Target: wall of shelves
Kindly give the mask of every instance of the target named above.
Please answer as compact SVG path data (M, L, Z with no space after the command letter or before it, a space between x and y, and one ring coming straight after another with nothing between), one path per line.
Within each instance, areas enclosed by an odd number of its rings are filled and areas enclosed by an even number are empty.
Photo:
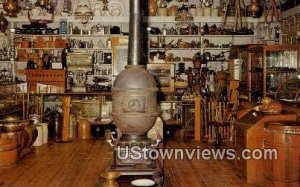
M194 55L198 52L202 54L205 52L209 52L213 55L217 55L222 52L225 52L229 50L229 46L222 47L222 43L227 45L232 44L253 44L257 43L257 34L255 30L254 34L248 35L241 34L237 35L229 34L225 35L217 34L212 34L200 35L202 34L192 35L161 35L163 34L153 35L149 34L147 38L148 43L152 38L154 41L158 37L164 37L167 43L173 40L176 42L179 39L185 42L189 42L194 41L199 42L199 46L183 48L181 47L172 48L168 47L152 47L148 44L149 49L149 53L157 51L165 52L167 55L171 53L180 58L172 61L175 65L181 62L180 57L185 58L184 63L186 64L186 68L193 66L192 59ZM93 47L89 48L80 48L76 47L71 49L75 52L90 53L101 51L107 53L111 52L113 59L116 51L112 45L110 49L106 47L106 41L108 38L119 37L123 37L123 35L113 34L72 34L68 32L63 34L50 34L46 35L38 34L21 34L19 33L14 35L15 38L24 38L31 40L40 37L46 40L53 38L61 37L64 40L69 40L84 41L88 42L93 41ZM83 30L90 30L95 25L100 24L104 26L118 26L122 32L127 33L129 29L129 0L117 0L123 4L123 13L120 17L106 16L96 16L85 25L82 25L79 20L75 19L74 15L68 16L55 15L53 23L48 24L48 28L59 28L59 22L62 20L67 20L68 27L72 24L74 28L77 27ZM175 16L146 16L144 20L148 27L157 27L162 28L165 23L169 27L175 27ZM207 23L210 26L214 25L221 26L224 20L220 17L196 16L194 20L195 25L202 27ZM61 47L22 47L18 46L16 50L24 50L27 52L36 52L40 50L44 50L58 55L64 49ZM23 12L23 17L22 15L15 18L8 18L11 27L20 27L24 24L29 24L28 18ZM216 60L208 63L207 66L212 69L218 71L222 70L223 68L227 69L227 59L221 62ZM261 20L247 17L242 20L245 27L251 28L256 26ZM25 78L22 74L23 70L26 66L25 61L16 59L16 66L18 74L21 73L20 77ZM190 0L184 3L172 1L169 6L175 4L179 6L183 4L189 5L194 4L199 5L199 0ZM228 17L225 27L230 28L234 27L235 17ZM207 46L203 45L205 40L208 40L216 46ZM119 66L115 64L112 64L112 72L117 72L113 69ZM217 7L219 1L215 0L213 7ZM92 7L98 1L91 0ZM73 5L73 9L75 8L76 4L74 1ZM115 77L116 73L113 73L113 77ZM116 60L112 59L113 63Z

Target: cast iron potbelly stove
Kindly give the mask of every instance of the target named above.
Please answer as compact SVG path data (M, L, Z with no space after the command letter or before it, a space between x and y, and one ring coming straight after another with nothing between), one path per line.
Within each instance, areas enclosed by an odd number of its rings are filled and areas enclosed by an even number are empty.
M146 70L143 62L142 27L143 17L142 0L130 0L130 19L128 64L122 72L117 76L112 89L112 100L113 102L112 117L117 127L118 136L115 140L112 136L108 141L114 148L114 158L110 169L121 173L121 175L152 175L154 179L158 181L162 175L162 168L157 160L141 158L142 159L134 159L129 156L137 153L132 152L130 148L135 147L145 150L150 154L151 150L156 149L161 139L159 137L155 140L151 140L147 138L146 134L153 126L158 115L156 96L158 89L155 80L150 73ZM129 157L124 158L128 153ZM121 157L117 155L122 155L122 159Z

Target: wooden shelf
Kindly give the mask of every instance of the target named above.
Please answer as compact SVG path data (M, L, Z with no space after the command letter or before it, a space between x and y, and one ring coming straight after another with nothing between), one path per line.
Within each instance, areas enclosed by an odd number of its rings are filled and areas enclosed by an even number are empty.
M85 34L56 34L52 35L42 34L44 35L40 34L16 34L13 36L18 37L114 37L123 36L125 35L115 34L103 34L105 35L95 34L91 35Z
M150 17L145 17L144 21L156 23L175 23L175 16L148 16ZM197 16L195 17L194 18L194 22L212 23L221 23L223 22L223 18L221 17L201 16ZM242 19L243 22L258 23L259 21L259 19L255 18L247 17ZM232 22L232 23L236 22L235 18L233 17L228 17L227 20L227 22Z
M201 48L150 48L150 50L201 50Z
M63 48L16 48L16 50L38 50L42 49L47 50L63 50Z
M150 50L202 50L200 49L207 50L229 50L229 48L150 48Z
M89 23L99 23L97 22L104 23L129 23L129 16L123 15L125 16L112 17L114 16L93 16L95 17L91 20L89 20ZM6 19L10 22L24 22L28 23L29 21L28 17L26 16L18 16L17 18L13 18L9 17ZM54 18L54 22L59 22L60 19L68 19L68 22L80 23L80 20L77 20L73 17L75 16L62 17L64 16L55 16Z
M254 35L214 35L208 34L210 35L203 35L203 37L257 37Z
M161 35L163 34L156 35L150 34L149 37L257 37L254 35Z
M113 49L107 48L71 48L71 50L88 50L86 51L100 50L110 51Z
M230 50L230 48L201 48L204 50Z
M202 37L202 35L160 35L162 34L156 35L150 34L149 37Z
M110 51L113 49L107 48L71 48L71 50L83 50L87 51L86 50L90 51L97 50L103 50ZM17 48L17 50L39 50L41 49L44 50L42 49L47 50L62 50L65 48Z

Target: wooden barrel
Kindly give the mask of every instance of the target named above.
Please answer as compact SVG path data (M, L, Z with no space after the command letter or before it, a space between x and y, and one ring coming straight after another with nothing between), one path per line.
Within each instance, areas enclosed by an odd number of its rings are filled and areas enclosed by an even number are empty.
M18 145L18 137L13 134L4 133L0 133L0 166L6 166L16 164L18 156L18 149L17 151Z
M277 159L265 160L265 176L271 186L299 186L299 169L300 161L299 163L300 153L300 122L271 122L265 124L266 134L266 138L264 142L264 148L271 148L277 150Z
M2 135L7 137L6 139L14 140L15 143L16 141L18 153L21 151L21 145L20 147L22 140L22 127L20 126L20 122L22 121L15 120L17 121L11 120L0 120L1 130Z

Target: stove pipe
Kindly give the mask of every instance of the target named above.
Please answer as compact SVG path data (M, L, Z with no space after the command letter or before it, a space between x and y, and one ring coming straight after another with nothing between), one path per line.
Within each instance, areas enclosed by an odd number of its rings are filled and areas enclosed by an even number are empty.
M112 89L112 100L113 102L112 117L117 127L122 133L122 139L136 141L144 138L147 132L154 124L158 115L156 96L158 89L157 89L155 80L142 64L143 45L142 44L142 28L143 14L141 6L144 0L130 0L130 29L128 51L129 49L128 60L128 64L122 72L117 76Z
M131 65L142 65L141 60L142 62L142 47L143 49L142 40L142 34L143 10L141 6L142 2L142 0L130 0L130 18L129 25L130 23L129 29L129 33L128 58L128 64Z

